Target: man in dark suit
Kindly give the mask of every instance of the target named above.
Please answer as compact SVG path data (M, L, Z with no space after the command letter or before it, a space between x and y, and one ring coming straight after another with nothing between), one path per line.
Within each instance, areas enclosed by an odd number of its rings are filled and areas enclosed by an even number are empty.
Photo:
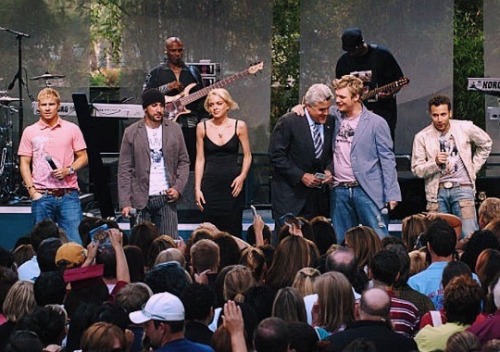
M332 102L333 95L329 87L323 84L313 84L304 95L305 116L301 116L293 112L286 114L279 119L271 136L269 148L270 160L273 167L271 189L273 214L276 225L276 234L284 224L287 215L300 216L310 219L318 215L329 216L328 184L332 181L331 167L332 159L332 143L333 119L328 112Z

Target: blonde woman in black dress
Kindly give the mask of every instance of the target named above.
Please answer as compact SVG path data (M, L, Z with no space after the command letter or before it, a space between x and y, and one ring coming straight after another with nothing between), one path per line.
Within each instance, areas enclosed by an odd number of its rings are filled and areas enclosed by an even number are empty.
M242 215L244 203L244 196L243 187L250 168L252 158L249 141L247 125L244 121L228 117L228 112L238 108L238 104L232 99L228 91L224 89L214 89L208 95L204 105L211 118L203 121L197 125L196 138L196 144L197 150L195 168L195 199L197 207L202 211L202 221L214 223L221 231L226 231L233 235L241 237L242 227ZM243 157L242 164L238 164L238 153L241 144Z

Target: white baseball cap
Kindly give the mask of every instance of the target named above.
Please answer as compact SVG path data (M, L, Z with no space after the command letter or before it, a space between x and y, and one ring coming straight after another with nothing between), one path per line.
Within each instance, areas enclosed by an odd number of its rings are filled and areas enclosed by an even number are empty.
M167 292L156 294L150 297L144 307L139 311L131 312L129 315L130 320L135 324L141 324L150 320L169 321L184 321L185 313L184 307L179 297Z

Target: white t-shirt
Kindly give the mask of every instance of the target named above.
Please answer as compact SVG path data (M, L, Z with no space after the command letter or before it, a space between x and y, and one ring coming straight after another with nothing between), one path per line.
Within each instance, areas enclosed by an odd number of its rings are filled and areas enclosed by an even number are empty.
M151 166L150 169L149 196L158 195L169 188L166 175L166 168L162 148L162 127L152 128L146 125L150 151L150 162Z

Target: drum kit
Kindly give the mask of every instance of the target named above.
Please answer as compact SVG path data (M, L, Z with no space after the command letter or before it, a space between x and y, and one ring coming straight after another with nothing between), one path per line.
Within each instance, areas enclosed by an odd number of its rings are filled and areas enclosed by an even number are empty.
M25 190L21 187L22 181L19 170L18 162L13 149L13 115L19 112L11 103L22 103L23 99L8 96L8 91L4 90L0 90L0 179L0 204L15 204L20 201L19 193ZM30 78L36 81L41 80L45 80L45 87L50 87L52 80L64 78L66 75L54 74L47 73ZM0 83L4 79L0 77ZM23 125L18 127L22 129Z

